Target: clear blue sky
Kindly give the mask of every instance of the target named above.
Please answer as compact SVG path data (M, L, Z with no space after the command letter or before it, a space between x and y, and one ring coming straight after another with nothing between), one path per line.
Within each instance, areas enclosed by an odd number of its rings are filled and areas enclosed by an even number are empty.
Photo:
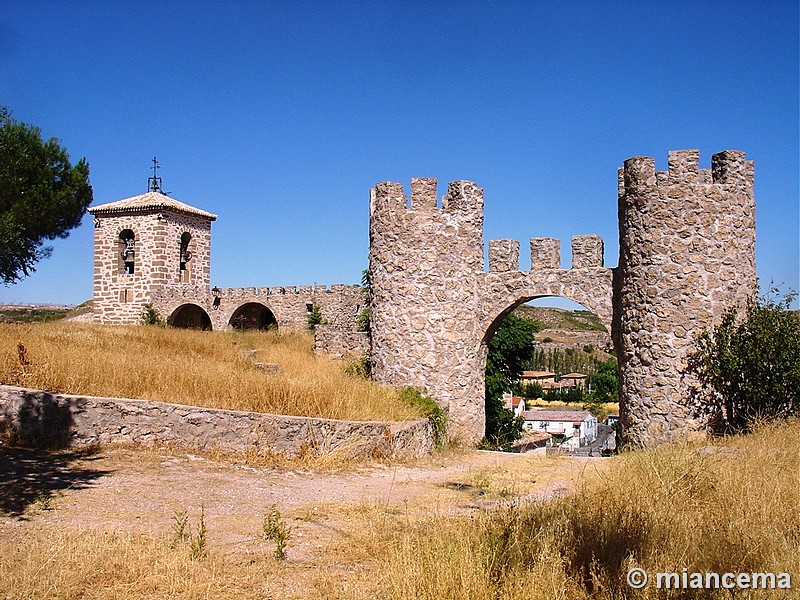
M220 215L213 226L212 286L246 286L357 283L367 263L369 189L378 181L437 176L442 195L449 180L471 179L486 190L486 239L515 238L522 242L522 268L530 265L525 250L529 237L560 237L563 262L568 266L570 236L595 232L605 238L607 267L617 263L616 170L631 155L652 155L663 170L669 149L700 148L703 168L717 150L740 149L756 162L757 264L762 286L772 281L798 290L798 137L798 6L796 1L631 2L275 2L57 2L4 0L0 14L0 105L8 105L15 119L40 126L44 136L61 138L73 160L88 158L96 205L146 192L151 157L158 156L165 188L174 198ZM56 240L54 253L24 282L0 289L0 302L78 303L92 296L92 226L89 214L67 240Z

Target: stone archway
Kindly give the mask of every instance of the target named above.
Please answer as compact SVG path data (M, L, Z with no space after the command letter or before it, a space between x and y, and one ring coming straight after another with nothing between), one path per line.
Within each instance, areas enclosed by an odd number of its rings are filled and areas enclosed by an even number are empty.
M168 324L173 327L187 329L193 329L207 331L213 330L211 320L207 312L201 307L195 304L188 303L180 306L174 310L168 319Z
M653 445L687 433L701 426L691 414L691 381L684 369L694 337L720 320L727 306L745 300L755 289L753 164L741 151L725 151L712 156L711 169L699 169L697 150L670 151L668 171L656 171L653 157L631 157L618 172L619 265L612 270L604 267L603 240L597 236L573 236L571 268L562 268L559 240L551 238L530 238L530 270L520 269L520 242L508 239L489 241L488 273L485 269L483 227L484 192L473 181L451 181L439 204L435 178L411 179L411 202L399 182L380 182L370 193L371 354L374 377L383 384L413 386L426 390L448 413L450 432L466 441L476 441L484 430L483 381L487 339L498 318L525 299L550 294L572 299L596 313L612 330L621 375L620 412L625 437L639 445Z
M248 302L238 307L233 313L228 323L231 328L242 330L259 330L278 329L277 319L271 310L263 304L256 302Z

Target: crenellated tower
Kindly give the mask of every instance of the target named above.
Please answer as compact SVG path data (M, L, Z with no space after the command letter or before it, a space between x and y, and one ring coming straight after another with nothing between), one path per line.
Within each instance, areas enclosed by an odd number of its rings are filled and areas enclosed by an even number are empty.
M704 426L692 417L690 393L692 379L685 374L686 359L699 333L716 325L728 307L753 295L757 289L755 261L755 208L753 194L753 165L741 151L726 151L713 155L711 170L698 168L698 150L670 151L668 171L656 171L653 157L636 157L626 160L619 172L619 212L620 254L615 293L615 339L621 374L621 416L626 438L639 445L647 446L679 437Z
M450 414L453 435L470 439L483 432L485 416L473 407L476 397L483 398L483 372L479 369L481 346L477 319L479 274L483 274L483 191L470 181L451 182L441 204L437 208L436 179L412 179L410 207L401 183L381 182L371 191L369 264L371 281L371 353L374 377L384 384L424 388Z

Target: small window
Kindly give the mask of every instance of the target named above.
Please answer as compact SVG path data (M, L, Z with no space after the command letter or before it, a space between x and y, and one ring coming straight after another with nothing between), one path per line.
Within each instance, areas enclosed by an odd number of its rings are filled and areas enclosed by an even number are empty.
M126 229L120 232L118 240L119 256L119 272L125 274L132 275L135 271L135 236L132 230Z
M307 313L309 314L313 312L313 304L309 303L307 303L306 306Z
M133 290L129 289L120 290L119 297L120 303L126 303L133 302Z

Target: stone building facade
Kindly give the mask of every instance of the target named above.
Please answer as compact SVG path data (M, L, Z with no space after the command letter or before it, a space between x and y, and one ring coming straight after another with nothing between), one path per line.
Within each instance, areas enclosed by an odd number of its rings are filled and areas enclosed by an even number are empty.
M94 321L105 324L135 324L140 321L145 305L149 304L174 326L214 330L223 330L232 328L263 329L271 327L304 329L307 325L309 314L317 307L330 330L353 331L366 302L362 288L356 285L224 288L210 288L211 225L216 215L180 202L157 191L151 191L142 195L93 207L88 210L95 217L94 256Z
M530 239L531 270L519 270L519 242L512 240L489 241L489 271L483 268L483 191L470 181L453 181L437 207L436 179L412 179L410 206L400 183L377 183L370 197L371 357L374 377L386 384L415 386L426 390L448 413L453 434L470 443L482 437L485 428L484 375L488 342L506 315L523 302L548 295L569 298L593 311L611 328L621 368L621 412L627 438L635 444L651 445L686 434L702 426L691 417L691 379L684 374L686 356L697 334L717 323L725 309L755 292L753 166L740 151L726 151L712 157L712 170L699 170L697 150L669 152L669 171L656 172L653 158L638 157L627 160L619 175L620 264L616 269L603 266L603 240L595 235L572 238L572 269L561 269L559 241L551 238Z

